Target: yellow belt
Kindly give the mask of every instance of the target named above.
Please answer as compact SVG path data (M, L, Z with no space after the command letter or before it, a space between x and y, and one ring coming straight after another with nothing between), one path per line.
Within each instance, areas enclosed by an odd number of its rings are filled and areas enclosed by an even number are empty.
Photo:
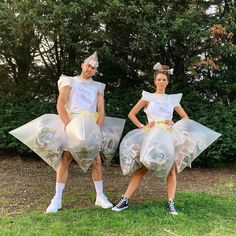
M165 122L165 120L158 120L156 121L155 122L154 127L158 126L162 128L163 129L168 132L172 131L172 130L171 126L167 125ZM148 131L152 128L145 127L144 128L145 131Z
M94 122L96 123L99 117L99 116L98 112L92 113L86 110L82 110L80 111L79 111L78 115L83 114L84 114L93 118ZM72 113L68 110L67 109L67 114L68 114L70 121L72 118Z

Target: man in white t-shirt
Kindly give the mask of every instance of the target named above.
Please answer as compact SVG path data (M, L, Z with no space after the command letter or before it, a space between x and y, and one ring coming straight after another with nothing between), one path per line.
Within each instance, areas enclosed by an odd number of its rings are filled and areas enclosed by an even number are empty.
M103 92L96 92L94 100L92 100L92 96L88 93L83 93L82 89L77 97L76 90L70 83L64 83L64 87L60 85L63 84L63 77L59 81L59 94L57 104L57 110L60 117L64 123L65 127L69 124L70 120L67 110L69 109L79 110L83 108L83 104L89 108L91 102L91 110L97 112L99 116L97 122L97 124L100 128L103 124L104 120L104 99ZM69 151L64 151L60 164L57 170L56 177L56 193L46 211L46 213L54 213L58 211L62 206L62 195L68 176L69 167L73 158ZM101 158L99 153L92 164L92 178L95 186L96 192L96 200L95 204L103 208L111 208L113 205L107 198L104 194L103 190L102 171ZM81 74L74 80L78 79L80 82L98 84L103 85L103 90L105 86L104 84L93 81L92 78L97 71L98 63L97 53L95 52L84 61L81 65Z

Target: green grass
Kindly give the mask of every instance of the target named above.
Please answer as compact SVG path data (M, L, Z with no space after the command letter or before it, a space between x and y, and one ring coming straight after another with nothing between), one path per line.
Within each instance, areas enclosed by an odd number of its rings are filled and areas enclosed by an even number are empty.
M105 210L94 206L90 208L84 209L75 208L73 209L66 209L56 214L39 214L33 213L26 215L16 216L12 217L4 216L0 218L0 235L25 235L46 235L50 236L55 235L78 235L89 236L109 235L113 236L118 235L127 235L134 236L138 235L143 236L148 235L165 235L198 236L235 235L236 229L236 215L235 192L226 196L220 196L206 193L188 192L181 192L177 194L176 203L176 207L180 212L179 216L175 217L168 214L167 210L166 201L162 200L149 202L137 205L130 203L130 208L125 211L119 213L113 212L109 209Z

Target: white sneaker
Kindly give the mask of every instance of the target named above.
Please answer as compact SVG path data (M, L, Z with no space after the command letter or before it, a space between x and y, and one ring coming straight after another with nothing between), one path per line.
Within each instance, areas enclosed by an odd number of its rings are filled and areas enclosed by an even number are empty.
M46 210L46 213L54 213L58 212L58 210L62 208L62 204L57 202L53 199L52 199L50 204Z
M113 204L108 200L109 199L105 196L101 197L97 197L96 200L95 205L98 206L99 206L105 209L110 208L114 207L113 206Z

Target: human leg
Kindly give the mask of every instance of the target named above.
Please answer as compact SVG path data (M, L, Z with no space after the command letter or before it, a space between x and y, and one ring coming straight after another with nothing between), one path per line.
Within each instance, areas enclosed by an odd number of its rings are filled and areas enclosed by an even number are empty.
M176 168L175 164L174 164L171 169L168 175L167 180L167 190L168 200L169 212L173 215L178 215L178 213L175 208L174 204L174 200L175 196L177 183L176 172Z
M147 173L148 169L144 166L143 166L136 171L134 173L128 186L126 191L124 195L128 198L130 198L132 196L139 186L142 179L145 174Z
M70 153L68 152L64 152L59 166L57 170L56 177L55 195L54 196L50 204L46 210L46 213L54 213L58 211L62 206L62 195L65 185L66 182L68 178L68 173L70 164L72 160L72 157Z
M123 210L127 208L128 208L128 199L132 196L139 186L142 179L145 174L147 173L148 169L144 166L143 166L136 171L135 171L130 181L126 191L124 195L122 197L120 201L116 206L112 208L113 211L117 211L118 212Z
M70 153L70 152L65 151L63 154L60 164L57 170L56 179L57 182L60 183L66 183L67 179L68 179L69 167L73 158L72 157Z
M96 194L96 200L95 205L99 206L103 208L111 208L113 205L107 198L104 194L103 185L102 170L102 166L101 159L100 155L98 155L93 162L92 167L92 178L95 186Z
M175 197L177 182L176 173L176 169L175 164L174 164L171 169L168 175L167 180L167 190L168 200L173 200Z

